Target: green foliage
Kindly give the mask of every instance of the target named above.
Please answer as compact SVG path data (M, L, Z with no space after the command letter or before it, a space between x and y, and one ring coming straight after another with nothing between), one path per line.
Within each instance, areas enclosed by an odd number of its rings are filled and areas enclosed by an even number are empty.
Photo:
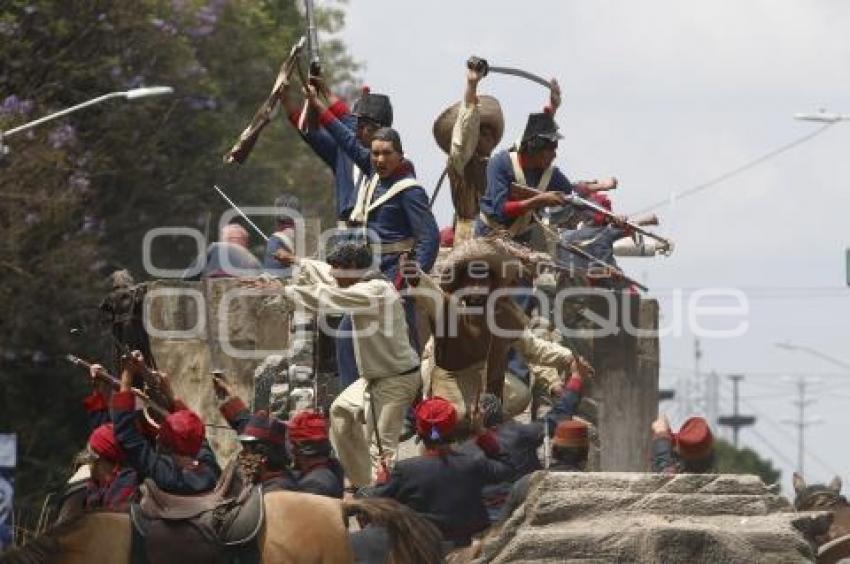
M11 151L0 171L0 266L3 270L0 301L0 431L19 433L18 503L23 506L37 506L44 491L62 482L72 454L83 446L87 431L80 401L89 387L82 373L63 364L61 357L68 351L105 361L109 356L96 309L106 290L105 275L117 268L129 268L139 281L145 279L141 261L142 238L149 229L161 226L188 226L204 230L210 216L214 238L217 220L227 207L210 188L220 182L241 205L269 205L280 192L295 192L327 221L333 217L330 171L303 144L282 115L267 127L247 164L223 165L222 158L268 94L282 61L305 27L294 0L5 0L0 17L0 129L7 129L103 94L143 86L168 85L176 89L173 96L104 103L5 140ZM352 88L357 69L340 42L331 38L321 46L328 81L343 90ZM195 244L183 238L157 248L153 263L164 268L190 264ZM318 12L320 31L334 31L344 24L341 11L323 10ZM88 338L74 340L68 329L83 326ZM258 222L269 232L272 219Z
M715 468L718 473L745 474L754 474L760 476L765 484L772 484L778 482L781 476L781 471L775 468L770 460L762 458L753 450L745 447L736 449L732 444L725 440L720 439L715 441L714 449L715 455Z

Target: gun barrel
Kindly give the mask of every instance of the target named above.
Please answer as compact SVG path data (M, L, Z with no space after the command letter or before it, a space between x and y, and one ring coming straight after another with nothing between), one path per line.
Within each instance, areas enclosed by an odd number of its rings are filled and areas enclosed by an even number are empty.
M589 208L610 218L619 221L619 217L605 208L576 195L572 194L566 197L570 203ZM626 221L625 224L634 231L670 246L671 242L667 239L648 230L639 225L632 222Z

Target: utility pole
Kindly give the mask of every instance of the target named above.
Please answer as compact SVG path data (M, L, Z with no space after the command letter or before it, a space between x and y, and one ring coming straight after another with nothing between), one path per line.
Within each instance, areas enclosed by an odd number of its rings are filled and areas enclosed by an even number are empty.
M756 420L755 416L749 416L741 415L739 411L739 388L740 382L744 379L744 375L730 375L729 378L732 382L733 388L733 413L729 416L722 416L718 419L720 425L733 428L733 444L736 449L739 447L739 432L741 428L754 425Z
M702 355L699 338L695 338L694 343L694 369L692 374L684 376L680 399L682 400L681 404L684 417L689 417L695 413L695 399L699 398L700 362Z
M783 422L796 426L798 435L797 472L802 476L804 471L805 441L805 434L806 428L820 422L820 418L806 419L806 408L817 401L813 398L807 398L807 388L808 382L804 377L800 377L797 382L798 399L793 402L797 409L797 419L783 419Z

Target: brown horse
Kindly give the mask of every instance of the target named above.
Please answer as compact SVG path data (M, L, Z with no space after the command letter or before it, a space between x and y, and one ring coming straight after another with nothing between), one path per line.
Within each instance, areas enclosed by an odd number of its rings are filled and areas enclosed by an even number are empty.
M264 500L266 520L258 540L262 561L283 564L341 564L354 562L345 525L349 516L362 515L373 523L387 528L392 544L389 562L393 564L433 564L443 562L440 533L434 525L408 508L388 499L341 500L299 493L281 491L266 494ZM131 533L128 515L116 513L89 513L59 524L23 546L0 556L0 564L30 564L52 562L63 564L79 564L93 562L100 564L126 564L130 561Z
M798 511L827 511L833 513L833 519L829 529L825 534L815 538L819 550L818 563L838 562L841 558L850 557L850 504L844 496L840 493L842 485L841 479L837 476L827 485L818 484L807 485L801 475L795 472L793 476L793 484L795 492L794 508Z

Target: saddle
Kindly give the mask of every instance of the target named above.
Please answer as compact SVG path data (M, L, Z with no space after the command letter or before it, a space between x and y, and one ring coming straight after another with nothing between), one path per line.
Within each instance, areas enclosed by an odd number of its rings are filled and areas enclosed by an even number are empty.
M209 493L193 496L174 495L161 490L148 478L140 487L141 501L131 505L130 514L133 530L132 564L188 564L195 562L223 564L259 562L259 550L255 540L264 523L263 491L261 485L245 486L236 475L237 465L230 463L215 488Z

